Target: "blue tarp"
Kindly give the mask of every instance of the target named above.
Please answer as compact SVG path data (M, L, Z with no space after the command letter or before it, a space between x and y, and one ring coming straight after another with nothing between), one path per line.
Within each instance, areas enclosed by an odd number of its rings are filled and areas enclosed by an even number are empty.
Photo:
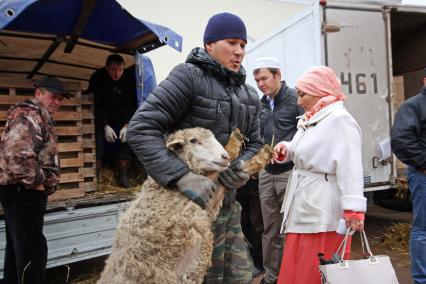
M138 106L147 99L148 96L157 85L156 80L154 69L151 60L146 56L137 52L135 55L135 72L136 90Z
M72 35L79 20L83 4L90 0L4 0L0 2L0 30L6 29L14 31L58 35ZM179 51L182 51L182 37L171 30L165 27L135 18L118 3L113 0L97 0L79 37L88 40L106 44L118 47L149 34L154 33L162 43L166 44Z

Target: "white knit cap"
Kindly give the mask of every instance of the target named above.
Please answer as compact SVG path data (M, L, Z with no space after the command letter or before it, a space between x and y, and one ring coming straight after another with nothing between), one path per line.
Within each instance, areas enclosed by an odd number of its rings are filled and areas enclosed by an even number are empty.
M280 69L280 64L277 58L271 57L261 57L263 58L259 58L254 61L254 66L253 70L256 70L262 68L269 68Z

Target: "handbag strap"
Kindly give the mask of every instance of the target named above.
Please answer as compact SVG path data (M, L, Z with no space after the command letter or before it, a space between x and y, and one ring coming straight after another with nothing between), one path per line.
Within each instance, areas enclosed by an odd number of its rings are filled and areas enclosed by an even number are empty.
M340 251L341 261L344 259L344 255L346 250L347 243L349 236L349 235L351 228L347 228L345 236L338 248L336 252L336 253L338 256Z
M369 257L373 257L373 255L371 251L369 243L366 235L365 230L364 230L360 232L361 238L362 249L364 256L365 254L365 249L366 249L369 256ZM365 248L364 246L365 244Z
M351 227L347 228L345 236L338 248L336 252L336 254L341 256L341 261L345 260L344 259L344 256L346 249L348 239L350 235ZM361 243L363 254L366 255L365 252L366 250L367 252L369 257L374 257L371 251L369 243L366 235L365 230L364 230L360 232L360 235Z

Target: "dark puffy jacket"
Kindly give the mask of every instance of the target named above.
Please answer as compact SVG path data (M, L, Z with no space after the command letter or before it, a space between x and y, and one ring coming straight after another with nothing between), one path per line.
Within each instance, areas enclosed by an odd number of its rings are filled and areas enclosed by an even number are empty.
M399 159L406 164L415 168L416 169L426 169L426 87L423 87L421 93L408 99L401 106L396 115L391 135L391 142L392 150Z
M103 128L107 124L114 128L120 128L130 120L137 108L136 85L135 79L133 74L127 70L123 74L121 78L117 81L113 81L104 67L94 72L90 78L88 91L94 93L95 107L95 117L96 125Z
M201 48L195 48L189 55L185 64L181 64L175 67L166 79L158 85L137 111L130 122L127 134L128 143L141 161L148 173L159 183L164 186L172 185L182 176L188 172L187 166L170 151L166 148L164 139L166 135L179 129L194 127L203 127L211 130L222 145L226 144L233 129L238 128L248 139L239 159L246 160L256 154L262 145L260 136L259 123L259 115L260 103L256 91L251 87L245 84L245 72L243 68L237 73L228 70L219 64Z
M274 145L279 142L284 141L291 141L297 130L297 120L296 118L304 113L303 108L297 106L297 97L295 89L288 87L283 81L281 87L274 99L274 107L273 111L265 95L261 100L262 104L261 109L261 135L265 144L272 144L272 137L274 137ZM279 174L289 170L293 167L293 163L291 161L281 164L270 164L266 166L265 170L272 174Z

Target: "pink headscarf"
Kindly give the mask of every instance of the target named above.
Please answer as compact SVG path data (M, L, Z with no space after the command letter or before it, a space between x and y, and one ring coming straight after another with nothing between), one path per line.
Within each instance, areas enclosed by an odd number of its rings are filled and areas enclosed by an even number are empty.
M341 89L341 85L336 75L332 69L326 66L316 66L310 68L303 74L299 78L296 83L296 88L307 94L314 96L321 97L321 98L310 110L305 113L306 119L310 119L313 115L326 106L331 104L337 101L342 101L346 99L346 96Z

